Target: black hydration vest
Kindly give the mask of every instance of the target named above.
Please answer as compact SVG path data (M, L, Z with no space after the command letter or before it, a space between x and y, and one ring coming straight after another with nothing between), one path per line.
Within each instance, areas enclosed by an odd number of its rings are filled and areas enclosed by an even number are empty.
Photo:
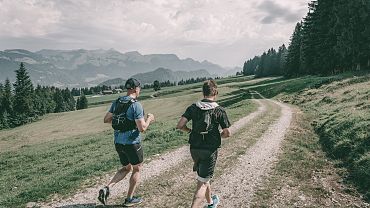
M113 113L112 122L112 127L115 131L116 130L123 132L132 130L137 128L135 120L131 120L127 118L127 111L132 104L136 102L135 98L128 101L122 101L119 97L115 102L115 108Z

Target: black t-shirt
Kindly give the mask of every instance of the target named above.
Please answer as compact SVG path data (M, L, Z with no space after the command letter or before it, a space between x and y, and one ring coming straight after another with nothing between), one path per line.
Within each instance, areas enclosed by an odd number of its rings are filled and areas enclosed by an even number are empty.
M219 106L213 110L211 125L213 125L212 129L209 133L204 136L193 132L189 136L190 148L195 149L204 149L215 150L221 146L221 136L219 130L219 126L221 126L221 129L228 128L230 127L230 123L228 119L227 115L223 107ZM193 104L187 108L185 112L182 116L186 118L188 121L193 120L192 125L192 130L196 124L196 119L199 114L201 109L196 106L196 104ZM203 98L202 102L215 102Z

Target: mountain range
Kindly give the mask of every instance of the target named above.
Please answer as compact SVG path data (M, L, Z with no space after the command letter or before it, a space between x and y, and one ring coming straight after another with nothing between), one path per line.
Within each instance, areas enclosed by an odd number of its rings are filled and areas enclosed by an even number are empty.
M160 82L170 81L172 82L176 81L177 82L181 80L185 80L193 78L202 77L213 77L209 72L203 69L194 71L188 71L190 72L184 71L173 71L169 69L161 68L159 68L155 70L150 72L142 73L137 74L133 76L132 77L139 80L141 83L146 84L152 84L156 79Z
M208 71L204 70L188 71L190 72L184 71L173 71L169 69L161 68L159 68L155 70L150 72L142 73L137 74L133 76L132 77L138 80L139 80L142 85L149 84L153 84L154 81L157 80L160 82L170 81L171 82L177 82L181 80L187 80L192 78L205 77L209 78L214 76L211 75ZM116 87L124 84L126 80L125 80L121 78L113 78L115 79L110 79L103 82L98 85L102 86L104 86L103 85Z
M183 75L186 80L188 76L182 72L194 71L192 73L199 73L196 77L204 76L206 70L210 75L225 76L234 70L228 70L216 64L206 61L199 62L190 58L181 59L174 54L155 54L143 55L136 51L124 53L112 49L106 50L86 50L82 49L78 50L48 50L44 49L39 51L33 52L21 49L12 49L8 50L0 51L0 82L3 82L7 77L12 81L16 80L14 71L19 68L20 62L24 62L31 78L34 84L49 85L60 87L79 87L94 86L106 80L117 78L126 79L133 76L151 76L145 72L150 72L159 68L169 69L175 72L179 72L177 75L173 75L175 79L170 81L178 80ZM165 73L165 71L161 70L158 72ZM141 79L148 80L146 77Z

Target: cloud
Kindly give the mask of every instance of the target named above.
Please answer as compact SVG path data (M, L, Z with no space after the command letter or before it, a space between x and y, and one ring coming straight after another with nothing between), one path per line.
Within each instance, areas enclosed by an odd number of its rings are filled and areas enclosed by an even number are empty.
M77 1L69 0L58 1L36 0L0 0L0 50L8 48L23 48L31 50L38 50L43 48L62 49L74 49L78 48L93 49L101 48L105 49L114 48L123 52L133 50L137 50L143 53L175 53L185 58L190 57L200 60L206 59L224 65L240 65L245 59L260 53L260 51L283 43L287 43L297 21L303 17L306 11L306 6L301 1L291 0L263 0L231 0L135 0L81 0Z
M60 20L61 14L59 11L54 8L54 3L46 1L24 0L26 1L14 0L10 1L4 0L6 1L0 1L0 36L22 37L29 36L43 36L55 30L57 25Z
M302 13L300 10L294 10L288 7L288 6L284 7L278 4L271 0L264 0L258 7L261 11L265 13L265 15L262 19L261 22L263 24L270 24L278 22L280 20L288 23L295 22L301 17Z

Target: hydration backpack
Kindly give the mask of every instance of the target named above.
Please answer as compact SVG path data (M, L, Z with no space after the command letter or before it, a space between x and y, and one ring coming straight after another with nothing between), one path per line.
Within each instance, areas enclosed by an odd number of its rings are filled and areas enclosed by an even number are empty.
M205 135L209 133L209 132L213 130L213 126L212 122L214 115L215 110L218 105L217 103L197 102L196 105L197 106L199 110L197 113L197 117L193 121L195 124L192 131L197 134Z
M112 118L112 128L115 130L124 131L122 132L132 130L136 128L136 124L135 121L129 120L127 117L127 112L128 108L137 100L132 99L128 101L124 101L119 98L118 98L115 103L115 107Z
M214 113L214 109L209 109L211 110L200 110L197 117L195 121L192 121L196 124L193 129L192 132L199 134L203 134L201 135L207 134L211 131L213 126L212 123L212 117Z

